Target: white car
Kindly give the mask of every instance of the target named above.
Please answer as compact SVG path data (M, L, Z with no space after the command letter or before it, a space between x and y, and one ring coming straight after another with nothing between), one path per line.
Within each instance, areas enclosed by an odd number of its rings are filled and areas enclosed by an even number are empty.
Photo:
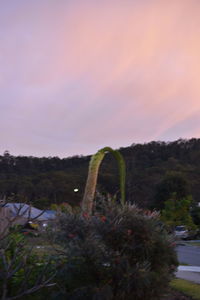
M186 227L187 226L181 225L180 226L176 226L175 229L175 237L178 238L183 239L187 239L189 237L189 233Z

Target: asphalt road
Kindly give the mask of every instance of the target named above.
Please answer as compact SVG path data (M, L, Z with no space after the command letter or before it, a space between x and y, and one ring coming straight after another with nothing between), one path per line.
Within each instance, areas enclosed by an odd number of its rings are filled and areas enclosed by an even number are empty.
M200 266L200 247L196 246L194 246L186 245L182 246L181 245L176 247L177 251L178 259L180 264L186 264L194 266Z

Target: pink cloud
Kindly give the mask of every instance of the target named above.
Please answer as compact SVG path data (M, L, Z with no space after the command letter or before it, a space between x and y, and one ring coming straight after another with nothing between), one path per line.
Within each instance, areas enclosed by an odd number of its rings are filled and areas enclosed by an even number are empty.
M163 138L167 139L183 137L191 135L199 136L200 120L191 126L192 118L200 108L200 87L199 83L200 71L200 37L199 33L200 23L200 3L196 0L178 0L170 1L150 0L132 1L134 0L96 1L24 1L20 0L14 7L4 0L0 14L0 93L2 105L0 129L3 133L2 150L8 149L16 153L29 154L56 155L66 156L78 153L91 153L101 146L108 145L116 147L128 145L135 141L140 142ZM187 125L182 126L186 120Z

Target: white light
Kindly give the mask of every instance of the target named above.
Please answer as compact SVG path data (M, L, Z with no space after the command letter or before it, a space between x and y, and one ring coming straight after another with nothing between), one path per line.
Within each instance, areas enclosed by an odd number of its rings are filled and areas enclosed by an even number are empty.
M75 193L79 191L79 189L78 188L74 188L74 191Z
M46 227L48 225L45 223L44 222L43 227Z

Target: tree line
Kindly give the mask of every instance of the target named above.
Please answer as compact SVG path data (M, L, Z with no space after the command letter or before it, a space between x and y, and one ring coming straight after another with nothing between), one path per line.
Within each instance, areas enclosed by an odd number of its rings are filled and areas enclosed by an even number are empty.
M126 200L132 203L136 203L140 207L153 209L154 208L160 209L164 208L164 202L174 193L181 197L185 197L191 195L194 203L200 202L200 192L199 188L200 176L200 139L193 139L187 140L180 139L173 142L153 142L142 144L133 144L129 147L121 148L119 150L126 162ZM66 202L73 206L79 205L82 199L87 177L90 156L76 156L65 158L53 157L13 156L7 150L0 157L0 196L13 199L19 202L28 201L37 207L42 208L48 208L52 204L59 204ZM111 154L107 154L100 169L97 189L101 194L119 197L119 187L118 170L114 159ZM78 188L78 192L73 191Z

